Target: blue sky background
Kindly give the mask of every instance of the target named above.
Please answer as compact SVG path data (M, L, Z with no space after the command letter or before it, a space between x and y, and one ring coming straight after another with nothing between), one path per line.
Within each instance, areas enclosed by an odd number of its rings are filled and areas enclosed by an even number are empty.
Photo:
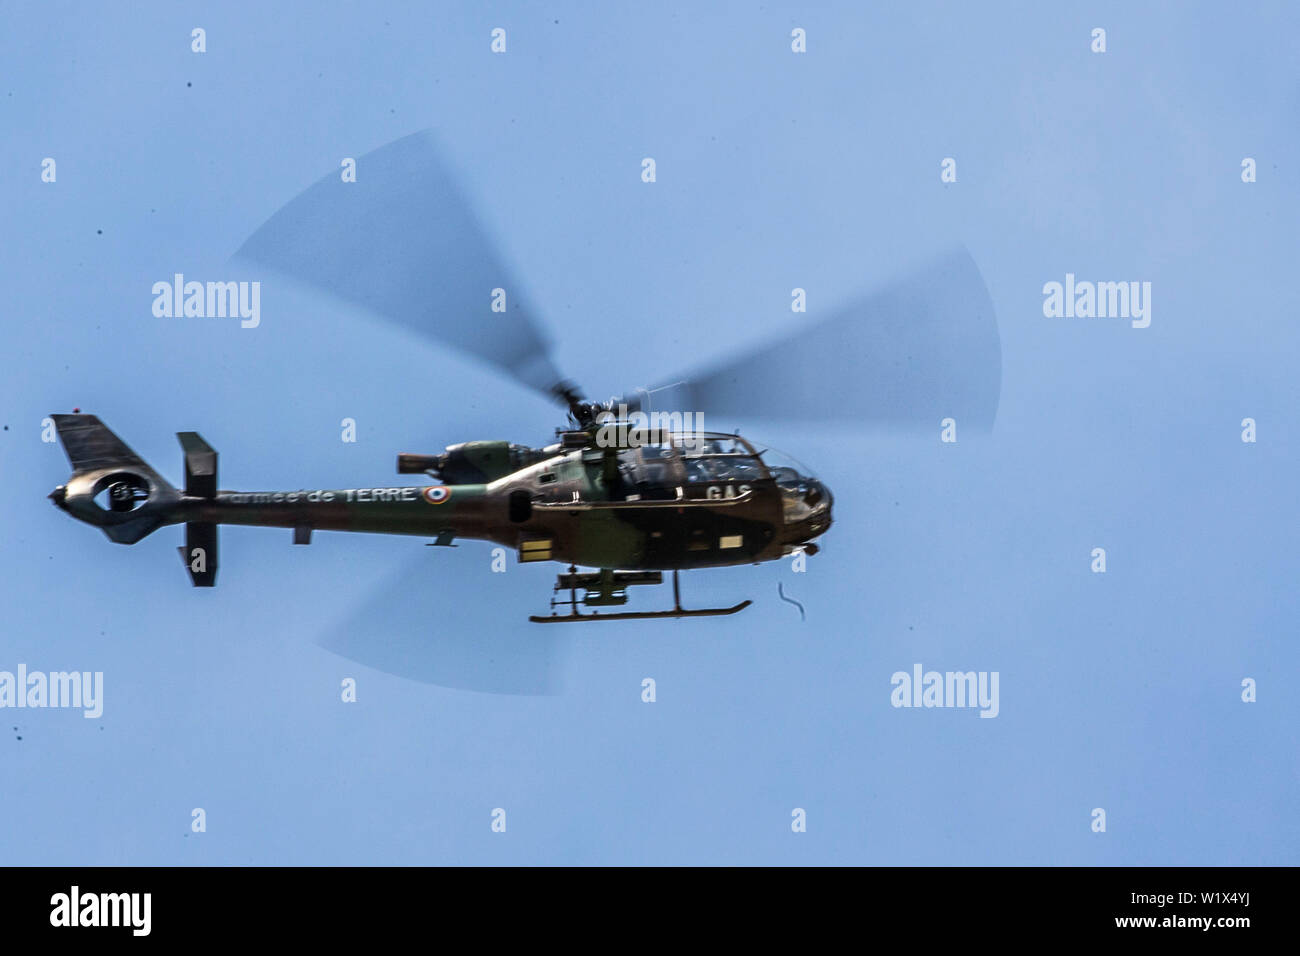
M0 669L104 671L104 717L57 710L0 712L0 862L24 864L643 863L1228 864L1297 863L1297 408L1297 13L1294 4L895 5L701 4L134 4L129 13L89 4L9 4L0 41L0 237L5 295L0 447ZM552 408L485 369L344 305L265 280L261 324L153 318L151 285L179 271L198 279L259 278L229 258L262 221L338 164L426 126L437 129L472 201L547 320L567 370L596 396L619 393L808 320L957 241L971 250L996 306L1004 356L1001 403L994 433L949 444L841 429L729 421L808 462L836 493L836 524L803 575L783 563L684 577L688 602L757 602L734 619L543 629L526 623L549 595L553 566L489 571L489 545L427 550L420 540L319 533L310 548L291 548L289 531L224 529L218 587L190 588L168 528L127 549L56 512L43 497L69 473L61 448L40 440L42 417L77 406L97 414L166 476L181 478L176 430L197 429L220 451L223 488L371 487L393 483L393 455L486 436L542 445L560 420ZM890 674L919 662L931 669L1000 671L1001 715L890 707ZM1152 323L1043 317L1041 287L1067 274L1152 283ZM492 694L445 686L494 680L548 693ZM809 289L809 316L790 314L792 287ZM777 582L807 607L807 622L777 597ZM1107 574L1089 572L1091 548L1107 548ZM807 29L808 54L790 53L791 28ZM943 157L957 158L958 183L939 183ZM640 182L641 157L657 159L658 183ZM807 809L808 833L790 833L791 808ZM358 421L359 442L339 441L341 418ZM496 26L508 30L508 54L488 51ZM339 702L343 678L358 680L358 703ZM192 27L206 28L208 53L190 52ZM1108 30L1108 53L1089 52L1095 26ZM1090 832L1091 808L1107 809L1108 832ZM1258 183L1240 182L1244 156L1258 160ZM641 703L641 678L657 679L658 702ZM489 831L492 808L507 809L507 833ZM189 832L193 807L207 810L207 833ZM1258 420L1259 442L1239 440L1245 416ZM58 183L39 180L45 156L57 159ZM1240 702L1245 677L1258 681L1258 703Z

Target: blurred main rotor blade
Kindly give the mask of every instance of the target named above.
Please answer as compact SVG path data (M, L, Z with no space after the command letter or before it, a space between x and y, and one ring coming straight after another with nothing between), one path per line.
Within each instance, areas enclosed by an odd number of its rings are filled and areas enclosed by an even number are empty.
M480 602L469 595L482 595L485 562L450 561L419 547L421 553L316 639L318 646L367 667L407 679L448 688L507 695L548 696L562 694L568 638L557 628L541 628L523 621L527 608L512 609L515 602L490 599Z
M236 254L392 320L495 365L527 385L548 395L561 377L549 358L549 343L524 292L501 263L494 244L473 215L431 132L422 130L360 157L355 182L343 183L336 169L278 211L247 240ZM507 311L491 312L493 289L505 289Z
M646 397L644 392L628 396L628 405L637 404L644 410L699 412L720 428L741 419L847 420L886 429L937 429L942 419L952 417L962 426L988 431L997 415L1001 378L1001 345L992 303L976 265L964 248L946 254L914 273L822 319L795 315L791 320L797 329L783 338L712 367L673 377L685 381Z

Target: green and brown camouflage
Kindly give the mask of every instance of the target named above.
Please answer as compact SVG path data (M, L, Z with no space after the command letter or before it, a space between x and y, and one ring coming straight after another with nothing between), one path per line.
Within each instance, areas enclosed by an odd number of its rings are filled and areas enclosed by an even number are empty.
M570 565L628 572L678 570L745 564L775 559L799 549L817 550L810 542L830 526L831 495L822 484L790 467L770 466L748 441L733 435L706 435L697 443L683 443L666 434L656 444L627 448L600 448L570 432L561 443L539 450L495 440L451 445L442 456L400 456L399 470L410 472L420 465L439 478L439 484L279 491L229 491L216 488L216 453L195 432L179 433L187 470L184 490L175 488L129 449L93 415L54 415L54 421L75 473L50 496L66 512L103 530L113 541L132 544L163 525L186 524L186 546L180 550L196 586L212 586L216 574L218 524L292 529L294 543L307 544L314 530L416 535L446 546L457 539L485 540L515 550L521 562L555 561Z

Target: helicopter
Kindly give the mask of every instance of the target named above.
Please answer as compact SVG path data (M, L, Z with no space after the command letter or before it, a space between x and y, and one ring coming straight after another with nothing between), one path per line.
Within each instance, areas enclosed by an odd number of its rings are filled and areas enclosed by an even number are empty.
M571 567L557 578L556 593L568 591L568 600L552 598L552 615L529 617L538 623L735 614L751 602L722 608L685 609L681 605L678 571L758 562L818 548L812 541L830 527L832 498L829 488L772 449L759 449L740 435L643 429L650 441L600 446L599 438L617 426L585 404L575 404L575 418L586 427L562 430L556 442L540 449L499 441L460 442L438 455L399 454L398 473L424 473L437 485L250 492L217 490L216 453L196 432L179 433L185 468L184 489L174 488L91 414L52 415L75 475L50 496L66 513L101 528L115 543L134 543L163 525L184 523L187 543L180 551L195 587L216 584L218 524L292 528L295 544L309 544L314 530L421 535L446 548L459 538L482 539L517 549L519 562L561 561ZM579 607L604 608L626 604L628 586L660 584L667 569L674 577L674 608L667 610L583 614ZM554 612L562 603L570 606L567 615ZM600 569L579 574L577 565Z
M421 131L379 148L358 160L367 176L345 186L329 174L286 205L248 239L236 256L411 328L495 368L567 409L567 421L542 448L493 439L451 444L441 454L398 454L397 473L426 476L422 485L245 492L218 489L216 451L195 432L179 432L185 478L179 489L141 459L94 414L51 415L74 474L48 496L66 514L100 528L113 543L131 544L167 525L185 525L185 543L179 550L194 587L213 587L218 569L218 525L291 528L294 544L309 545L314 530L419 535L450 548L459 539L485 540L514 549L520 563L561 562L547 614L531 615L530 622L557 623L732 615L751 605L750 599L721 607L683 608L679 572L771 561L797 553L816 555L833 519L831 488L791 457L738 434L674 427L706 413L914 426L956 416L980 431L992 427L1000 385L1000 345L991 303L979 271L964 248L944 254L919 271L783 338L673 380L672 384L593 402L558 371L540 323L521 295L482 323L468 320L485 290L516 289L458 189L431 131ZM608 611L627 604L629 587L663 584L665 571L672 573L673 607L659 611Z

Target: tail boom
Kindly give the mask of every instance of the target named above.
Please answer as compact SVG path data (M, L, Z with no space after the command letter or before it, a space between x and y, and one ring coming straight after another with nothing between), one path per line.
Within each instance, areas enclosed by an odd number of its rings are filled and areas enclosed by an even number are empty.
M292 528L294 543L308 544L312 530L324 530L418 535L445 540L462 537L485 537L488 526L486 485L422 486L256 492L222 491L217 488L217 452L195 432L177 433L184 453L185 480L183 492L174 487L130 449L94 415L77 414L52 416L73 470L72 476L49 496L59 508L79 520L100 528L115 543L132 544L165 525L185 524L185 544L178 549L196 588L215 585L218 553L217 528L218 524Z

